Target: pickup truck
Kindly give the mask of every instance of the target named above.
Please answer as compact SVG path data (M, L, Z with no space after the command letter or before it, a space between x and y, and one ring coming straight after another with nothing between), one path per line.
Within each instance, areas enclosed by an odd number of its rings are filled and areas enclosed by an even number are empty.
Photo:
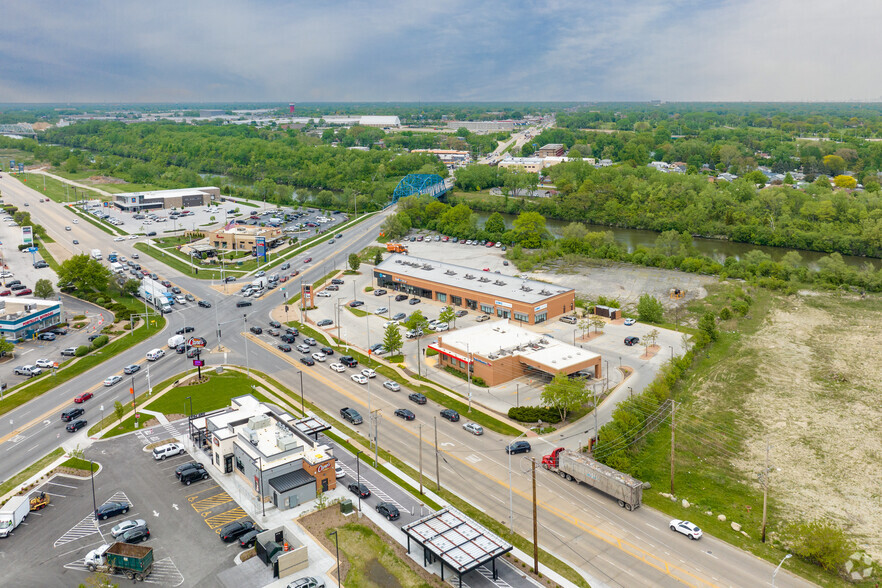
M39 375L43 372L40 368L30 365L14 367L14 375L23 375L29 377Z
M347 407L340 409L340 414L343 419L355 425L363 424L363 420L360 414L354 409Z

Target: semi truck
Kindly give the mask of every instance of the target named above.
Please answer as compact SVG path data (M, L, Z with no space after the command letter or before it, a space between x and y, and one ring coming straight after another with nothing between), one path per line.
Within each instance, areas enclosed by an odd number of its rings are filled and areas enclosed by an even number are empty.
M85 564L91 572L100 571L111 574L116 573L124 574L128 580L144 581L150 575L154 561L153 548L142 545L129 544L121 542L111 544L105 544L98 548L89 552L84 559Z
M28 496L13 496L0 510L0 538L6 538L26 517L30 511L30 501Z
M616 499L618 504L630 511L641 506L643 483L627 474L622 473L595 460L586 454L557 447L552 453L542 458L542 467L570 481L582 482Z
M143 278L141 284L138 294L155 307L163 312L170 312L172 303L172 294L163 286L160 283L148 278Z

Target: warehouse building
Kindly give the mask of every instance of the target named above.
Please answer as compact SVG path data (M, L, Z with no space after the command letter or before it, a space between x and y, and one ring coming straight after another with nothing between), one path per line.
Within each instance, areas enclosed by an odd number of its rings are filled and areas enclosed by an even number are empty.
M196 207L209 205L214 200L220 198L220 189L216 187L200 187L192 188L117 194L114 198L113 205L126 212L137 212L147 210Z
M542 333L537 333L512 324L507 320L482 322L474 326L438 334L438 342L427 347L438 352L439 365L443 368L448 366L463 372L471 371L472 377L481 377L488 386L495 386L528 374L547 379L562 371L567 374L586 373L595 378L601 378L601 356L584 349L559 341Z
M574 289L523 278L483 271L438 261L397 254L393 254L374 269L375 287L388 289L487 314L494 317L513 320L523 324L539 324L572 311L574 307L575 293Z
M0 335L9 341L15 341L31 339L44 330L62 322L62 303L58 300L47 300L28 298L5 298L0 300Z

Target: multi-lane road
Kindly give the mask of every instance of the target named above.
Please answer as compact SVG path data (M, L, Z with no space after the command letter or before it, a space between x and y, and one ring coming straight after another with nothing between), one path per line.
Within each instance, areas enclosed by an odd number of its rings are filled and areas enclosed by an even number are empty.
M596 585L621 586L770 586L774 566L711 536L695 542L669 530L667 516L646 507L628 513L607 496L563 480L539 468L538 473L539 545L582 571ZM164 346L166 339L180 326L191 324L214 345L214 322L237 321L224 327L223 343L228 352L203 354L209 367L223 363L246 365L243 310L250 324L266 325L271 309L282 302L276 290L244 309L235 308L236 296L224 296L209 282L186 276L142 255L141 264L215 306L209 310L190 305L169 315L166 331L0 418L0 455L6 472L15 472L62 443L76 444L78 437L65 432L58 416L75 395L97 388L96 398L87 402L87 417L93 421L100 416L99 405L110 411L115 400L127 397L128 380L110 389L101 388L101 380L130 363L143 363L147 349ZM441 452L440 478L443 485L506 525L511 517L516 531L528 537L532 528L530 464L522 455L512 456L511 515L509 508L509 462L503 448L509 440L489 431L479 438L466 433L459 424L438 419L438 448ZM309 368L296 362L298 355L280 353L266 334L248 339L248 364L283 382L296 382L302 369L306 398L332 415L348 404L367 414L367 388L350 381L348 374L337 374L321 363ZM396 393L383 389L376 379L371 382L371 409L381 409L380 445L416 468L422 451L427 486L434 477L434 424L439 406L408 403L406 389ZM390 209L347 231L334 245L322 244L292 259L292 269L300 269L307 280L315 281L335 265L345 263L346 255L370 244ZM69 248L72 237L65 229L75 216L54 202L36 203L39 195L5 174L0 183L4 200L16 204L31 203L30 211L55 240ZM134 241L116 242L107 234L79 223L81 249L114 249L130 257ZM190 367L189 361L173 353L150 365L150 378L153 385ZM533 450L528 456L538 458L563 441L552 435L545 439L531 439ZM780 586L805 586L810 584L781 570L775 582ZM405 422L393 416L394 409L407 407L416 413L416 421ZM135 375L136 393L146 389L146 368ZM305 255L314 258L310 264L301 263ZM366 435L367 423L357 427ZM421 423L423 444L418 443Z

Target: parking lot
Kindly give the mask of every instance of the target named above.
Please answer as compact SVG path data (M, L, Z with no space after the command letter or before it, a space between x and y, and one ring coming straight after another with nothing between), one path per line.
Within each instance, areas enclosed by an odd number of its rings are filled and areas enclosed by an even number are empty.
M51 505L39 512L31 513L23 524L3 543L5 560L4 584L8 586L75 585L84 581L88 573L82 559L89 551L113 540L109 529L125 520L142 519L146 521L151 533L150 539L141 544L154 548L154 571L146 582L170 586L216 585L215 575L232 566L233 559L240 549L238 542L224 543L217 537L220 527L230 522L247 518L240 506L210 478L183 485L175 476L175 468L193 459L188 453L156 462L150 452L144 451L145 435L129 435L95 444L85 455L101 463L102 470L95 478L95 500L99 506L109 501L123 500L132 504L130 512L95 523L92 514L92 487L90 481L59 475L36 488L51 495Z

